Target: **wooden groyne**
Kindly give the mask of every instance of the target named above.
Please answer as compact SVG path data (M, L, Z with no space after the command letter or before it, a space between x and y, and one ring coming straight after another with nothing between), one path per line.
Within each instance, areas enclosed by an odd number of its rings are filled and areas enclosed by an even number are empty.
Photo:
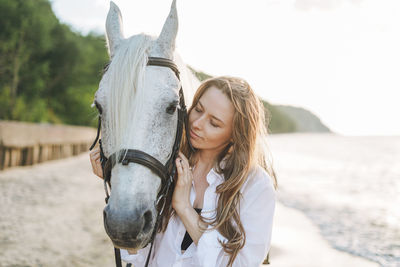
M0 170L16 166L32 165L41 162L73 156L88 151L90 145L96 135L96 130L89 127L58 125L41 124L0 120Z

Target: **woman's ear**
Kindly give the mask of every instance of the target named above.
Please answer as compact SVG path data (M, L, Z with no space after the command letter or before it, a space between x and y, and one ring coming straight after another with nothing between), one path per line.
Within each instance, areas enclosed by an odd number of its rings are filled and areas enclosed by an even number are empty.
M229 143L227 147L228 148L227 153L230 154L233 152L233 142L229 142Z

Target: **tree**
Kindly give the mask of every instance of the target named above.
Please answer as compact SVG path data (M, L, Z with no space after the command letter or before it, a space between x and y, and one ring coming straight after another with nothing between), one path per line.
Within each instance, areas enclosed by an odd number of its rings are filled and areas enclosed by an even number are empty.
M90 114L90 105L95 90L101 77L99 72L108 58L105 46L105 41L102 37L92 34L84 36L71 30L68 26L61 24L54 14L48 0L0 0L0 119L31 121L36 122L67 123L85 125L93 124L91 115L83 116L78 111Z

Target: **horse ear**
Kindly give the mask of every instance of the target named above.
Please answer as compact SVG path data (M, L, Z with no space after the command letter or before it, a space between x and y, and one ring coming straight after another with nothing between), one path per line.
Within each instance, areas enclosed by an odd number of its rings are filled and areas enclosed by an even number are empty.
M124 38L123 33L123 29L122 18L121 13L117 5L112 1L110 3L110 8L107 16L106 23L106 35L108 50L110 57L112 58L115 53L116 49L120 43Z
M176 0L173 0L171 7L170 12L166 20L162 30L157 40L157 42L160 46L163 51L167 51L171 53L175 50L175 41L178 29L178 19L176 5Z

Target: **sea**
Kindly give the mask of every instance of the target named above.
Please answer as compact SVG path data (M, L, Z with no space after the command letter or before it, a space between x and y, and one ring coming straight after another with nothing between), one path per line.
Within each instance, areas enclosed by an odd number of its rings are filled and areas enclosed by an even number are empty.
M345 136L329 133L295 133L269 135L269 149L272 156L274 169L277 175L278 185L277 198L283 205L297 209L303 212L314 224L318 226L323 237L336 249L369 259L384 267L400 267L400 136Z

